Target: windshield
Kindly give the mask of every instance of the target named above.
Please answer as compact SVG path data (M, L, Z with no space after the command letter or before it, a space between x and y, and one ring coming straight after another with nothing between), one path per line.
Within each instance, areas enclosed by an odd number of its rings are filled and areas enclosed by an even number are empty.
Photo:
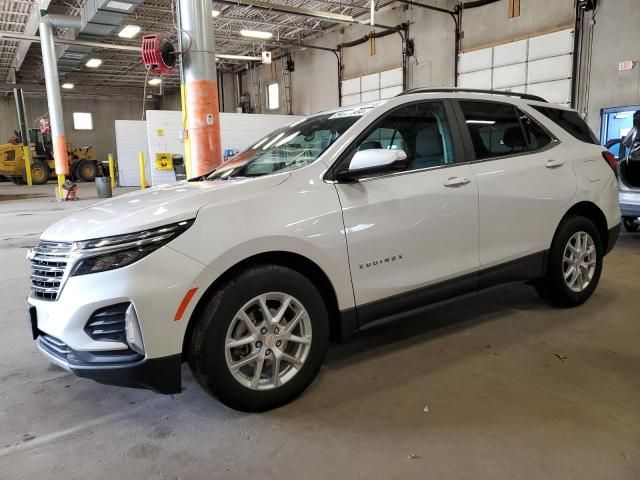
M301 168L312 163L350 127L363 115L373 107L369 107L322 114L313 116L287 126L271 133L235 156L228 162L203 178L207 180L227 179L237 177L254 177Z

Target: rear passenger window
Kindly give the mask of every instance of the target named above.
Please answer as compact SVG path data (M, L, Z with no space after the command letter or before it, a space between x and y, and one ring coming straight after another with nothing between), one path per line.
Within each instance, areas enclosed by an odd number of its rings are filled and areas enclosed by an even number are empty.
M553 139L540 125L523 112L519 111L521 122L524 129L529 151L533 151L541 149L552 143Z
M469 131L477 159L479 160L522 153L526 151L528 146L515 108L511 105L498 103L486 102L460 101L459 103L464 115L465 121Z
M577 112L569 110L565 110L549 107L544 107L536 105L529 105L550 119L574 137L582 142L599 145L599 141L595 135Z
M471 138L476 156L476 159L480 160L536 151L546 147L553 142L553 138L536 122L527 115L512 105L488 102L459 101Z

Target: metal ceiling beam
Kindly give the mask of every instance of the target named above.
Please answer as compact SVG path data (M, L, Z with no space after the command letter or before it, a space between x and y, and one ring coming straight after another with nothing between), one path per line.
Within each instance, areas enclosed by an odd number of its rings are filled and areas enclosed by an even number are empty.
M244 5L263 10L302 16L338 23L371 26L368 22L362 22L354 19L352 16L291 6L267 2L260 0L214 0L218 3L235 6ZM398 30L396 27L378 24L372 26L388 30Z
M38 30L40 17L38 9L47 10L52 0L39 0L29 15L23 33L26 35L34 35ZM19 45L14 57L14 66L15 70L19 70L27 55L30 46L30 42L24 42ZM39 41L39 38L35 41Z

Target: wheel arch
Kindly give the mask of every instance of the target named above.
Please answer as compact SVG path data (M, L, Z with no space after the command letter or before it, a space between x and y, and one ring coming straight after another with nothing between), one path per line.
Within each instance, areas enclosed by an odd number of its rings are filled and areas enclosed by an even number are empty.
M213 293L218 288L242 271L255 265L274 264L290 268L308 277L318 289L326 305L330 322L330 334L332 339L338 339L341 333L340 313L336 291L327 274L315 262L300 254L287 251L269 251L252 255L234 264L218 277L213 282L199 299L190 316L183 340L182 349L183 359L187 360L189 347L193 330L199 316Z
M572 206L568 211L567 211L562 220L563 220L571 216L582 216L592 221L596 227L601 237L603 248L605 252L609 251L609 244L608 225L606 217L604 213L595 203L588 201L582 201Z

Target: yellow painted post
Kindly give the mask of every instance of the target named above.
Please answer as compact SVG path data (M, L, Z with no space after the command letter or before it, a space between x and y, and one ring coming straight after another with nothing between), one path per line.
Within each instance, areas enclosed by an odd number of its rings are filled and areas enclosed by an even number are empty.
M116 185L115 176L115 172L114 159L112 154L108 154L108 162L109 174L111 181L111 186L112 190L114 189Z
M63 194L63 185L65 181L65 175L63 174L59 174L57 175L58 185L58 197L61 201L62 200L64 199Z
M190 141L188 131L188 123L186 107L186 103L185 84L182 82L180 91L181 95L181 106L182 112L183 126L184 138L183 138L185 149L185 159L184 157L186 177L187 179L191 178L191 158Z
M30 150L28 146L23 146L23 153L25 165L25 169L27 184L30 188L32 185L31 162L31 154Z
M140 183L141 189L145 189L146 187L145 170L145 159L144 154L143 152L139 152L138 161L139 159L139 167Z

